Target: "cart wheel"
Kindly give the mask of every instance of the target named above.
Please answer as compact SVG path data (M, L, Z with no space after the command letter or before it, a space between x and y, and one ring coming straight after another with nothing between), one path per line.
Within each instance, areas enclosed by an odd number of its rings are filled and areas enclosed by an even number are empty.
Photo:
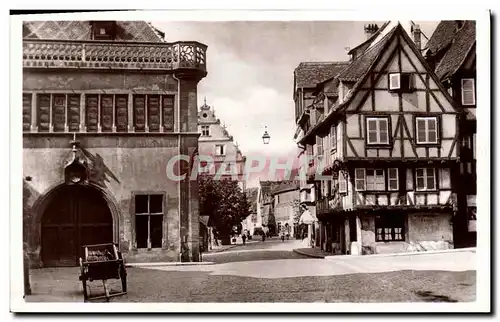
M85 303L88 299L87 286L87 278L84 272L84 266L83 268L82 258L79 259L80 269L81 273L80 278L82 282L83 289L84 301Z

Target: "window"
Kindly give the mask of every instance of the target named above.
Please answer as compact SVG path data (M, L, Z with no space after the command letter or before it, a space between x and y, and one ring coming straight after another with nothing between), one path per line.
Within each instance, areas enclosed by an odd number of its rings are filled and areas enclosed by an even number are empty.
M347 193L347 179L342 171L339 171L339 193Z
M357 191L361 191L366 190L365 183L366 185L365 176L365 169L363 168L358 168L356 169L355 170L355 188Z
M323 154L323 138L316 136L316 147L317 157L321 157Z
M280 201L278 200L280 200L279 195L277 195L275 196L276 204L279 204Z
M414 78L413 74L409 73L391 73L390 72L388 82L389 80L389 91L409 92L413 90L414 85L413 84L413 78Z
M396 168L389 168L388 171L388 184L389 190L397 190L399 189L398 180L398 169Z
M210 126L208 125L202 125L201 128L201 132L202 136L210 136L210 130L209 132Z
M401 74L397 73L392 73L394 74L389 74L389 89L392 90L396 89L400 89L401 85Z
M32 105L32 94L28 93L23 93L23 104L22 102L23 110L22 118L23 120L23 131L28 131L31 129Z
M383 169L370 169L357 168L355 171L355 187L357 191L361 191L365 190L370 191L382 191L386 190L385 181L385 175Z
M173 131L173 125L174 119L173 115L174 101L173 97L168 95L134 95L133 100L133 116L134 130L137 132L160 132L160 127L162 126L164 131Z
M384 117L367 117L367 144L389 144L388 123L388 118Z
M475 105L475 80L472 78L464 78L466 79L461 79L461 88L462 104L465 105Z
M116 22L114 21L91 21L92 27L93 32L92 30L93 39L96 40L111 40L115 39L116 33Z
M381 191L385 190L385 181L384 170L380 169L366 169L366 190L373 191Z
M416 117L416 126L417 144L437 144L438 140L437 133L438 133L437 126L437 117Z
M76 132L80 131L80 94L38 94L37 97L36 107L37 111L37 120L38 131L43 132L47 132L51 131L56 132L64 132L71 131Z
M216 145L215 147L216 149L215 154L219 156L221 156L225 155L225 146L223 145Z
M417 168L416 171L416 190L418 191L422 191L435 190L436 188L436 172L434 168Z
M405 241L405 228L405 217L400 215L395 215L393 216L377 216L375 219L376 237L376 241Z
M163 195L159 194L153 194L149 195L143 194L135 195L135 223L137 248L162 248L163 224L163 216L164 212L163 205Z
M336 152L337 148L337 141L336 130L336 126L332 126L330 130L330 142L331 152Z

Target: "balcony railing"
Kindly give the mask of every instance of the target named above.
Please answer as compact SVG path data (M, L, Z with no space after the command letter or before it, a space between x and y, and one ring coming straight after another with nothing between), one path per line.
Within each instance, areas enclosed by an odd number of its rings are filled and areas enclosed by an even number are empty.
M126 42L96 41L72 41L62 40L24 39L23 44L23 67L28 68L76 68L99 69L112 69L167 70L188 69L206 72L206 45L196 42L152 43Z

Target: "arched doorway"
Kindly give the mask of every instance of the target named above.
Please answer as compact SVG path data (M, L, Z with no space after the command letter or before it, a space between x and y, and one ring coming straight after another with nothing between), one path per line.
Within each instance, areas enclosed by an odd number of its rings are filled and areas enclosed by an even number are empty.
M90 186L68 185L59 188L51 198L43 214L41 224L41 253L43 266L74 266L78 264L78 259L82 254L82 245L108 243L113 242L113 218L107 203L100 191Z

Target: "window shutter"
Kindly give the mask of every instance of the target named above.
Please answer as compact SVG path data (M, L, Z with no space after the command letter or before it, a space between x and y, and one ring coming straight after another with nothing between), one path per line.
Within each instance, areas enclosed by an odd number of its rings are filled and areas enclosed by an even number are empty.
M104 132L110 132L112 131L113 123L113 103L114 98L113 95L101 95L101 130Z
M330 133L331 143L331 148L332 150L336 150L337 148L337 143L336 130L336 126L332 126L331 129Z
M62 94L64 95L53 95L52 104L52 120L53 128L54 132L64 132L65 128L65 119L66 99L66 95Z
M377 123L376 119L368 119L367 121L368 137L367 139L369 144L376 143L377 143Z
M357 168L359 169L355 169L355 187L357 191L362 191L366 189L365 174L365 169L361 168Z
M437 119L433 118L429 118L431 119L427 119L428 133L428 142L431 143L437 143Z
M396 168L389 168L388 171L388 180L389 190L397 190L399 189L398 184L398 169Z
M389 74L390 84L389 83L390 89L399 89L400 87L400 79L401 75L398 73L396 74Z
M98 116L98 95L86 95L86 107L85 111L86 115L86 128L88 132L97 132Z
M320 157L323 155L323 138L322 138L318 136L316 138L317 154L317 156Z
M387 119L380 119L378 120L379 128L379 143L383 144L387 144L389 143L388 138L388 126Z
M162 109L163 107L163 121L164 131L167 132L173 132L174 128L174 98L173 94L168 96L163 96Z
M160 122L160 96L156 95L150 95L148 96L147 105L148 107L147 112L148 124L148 128L150 132L159 132Z
M115 119L116 131L119 132L127 132L128 130L128 95L116 95L115 98L115 114L116 112Z
M31 122L32 114L31 116L32 100L32 94L23 94L23 131L29 131L31 126Z
M347 182L343 172L339 172L339 193L347 193Z
M417 119L417 141L418 143L422 143L426 141L426 127L425 125L426 123L424 119Z
M133 109L134 129L136 131L145 131L145 99L145 95L136 95L134 96L133 105Z
M463 79L461 80L462 90L462 104L465 105L475 105L475 96L474 79L470 78L468 79Z
M76 132L80 131L80 95L78 94L71 94L73 95L68 95L68 105L67 109L68 125L68 130L71 132Z

